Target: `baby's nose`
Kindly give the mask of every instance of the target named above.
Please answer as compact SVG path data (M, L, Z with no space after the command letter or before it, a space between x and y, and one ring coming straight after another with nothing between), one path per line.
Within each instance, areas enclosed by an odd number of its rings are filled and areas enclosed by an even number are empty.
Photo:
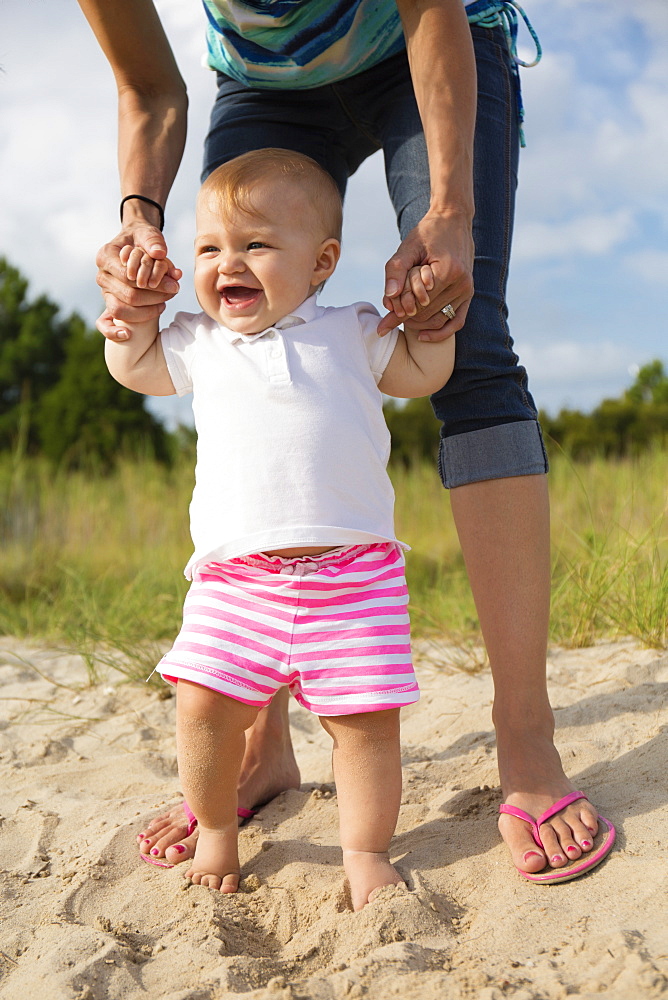
M244 267L243 261L240 254L233 252L228 252L226 253L221 253L218 262L218 269L220 273L229 273L242 271Z

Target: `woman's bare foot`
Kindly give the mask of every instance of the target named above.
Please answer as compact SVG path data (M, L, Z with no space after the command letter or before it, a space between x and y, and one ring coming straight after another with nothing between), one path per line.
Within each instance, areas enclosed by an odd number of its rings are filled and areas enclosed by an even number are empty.
M246 732L246 747L242 763L238 786L238 805L247 809L256 809L267 803L283 792L292 789L300 789L301 778L291 742L287 712L289 690L283 689L278 692L270 706L259 713L255 725ZM274 710L274 702L283 698L284 691L285 711Z
M388 885L405 885L402 878L390 863L388 852L378 853L343 849L343 864L350 885L351 897L354 911L359 911L368 903L373 901L375 893L381 888Z
M237 828L235 827L219 830L211 830L200 828L194 858L186 875L195 884L218 890L224 893L235 893L239 887L240 873L237 844Z
M156 817L147 825L146 829L138 834L137 841L141 853L159 859L164 859L172 864L177 864L194 856L197 839L197 829L188 837L188 820L184 811L183 804L179 803L173 807L167 812Z
M251 810L268 802L284 791L300 788L300 775L290 738L287 708L289 692L284 689L277 693L270 705L259 713L256 723L246 734L246 748L242 764L238 787L238 805ZM187 835L188 821L180 803L165 813L155 817L137 837L140 852L176 864L194 858L198 832Z
M507 738L497 732L499 769L505 802L523 810L536 818L544 812L555 802L576 789L564 773L559 755L549 735L516 734ZM514 864L523 871L535 873L546 867L560 868L578 859L584 853L591 851L598 826L596 809L584 798L568 806L541 827L540 833L545 849L545 853L535 844L528 825L510 815L502 814L499 818L499 830L510 851Z

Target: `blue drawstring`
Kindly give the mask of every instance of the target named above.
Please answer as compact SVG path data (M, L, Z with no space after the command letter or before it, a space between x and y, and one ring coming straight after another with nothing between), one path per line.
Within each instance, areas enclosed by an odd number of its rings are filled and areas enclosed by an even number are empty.
M542 48L537 35L525 11L515 0L478 0L467 6L466 11L469 22L486 28L501 26L505 35L513 66L513 71L517 84L517 104L520 144L522 148L526 146L523 127L524 119L524 109L521 95L519 67L529 68L538 64L542 56ZM536 46L536 56L532 62L525 62L517 56L517 40L519 23L518 12L521 16Z

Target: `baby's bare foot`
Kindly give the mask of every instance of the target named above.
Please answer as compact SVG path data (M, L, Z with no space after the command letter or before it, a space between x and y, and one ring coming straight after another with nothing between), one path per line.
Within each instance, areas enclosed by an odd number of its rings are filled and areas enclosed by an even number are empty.
M378 853L343 849L343 856L344 868L350 885L352 904L355 911L361 910L365 905L373 900L375 892L386 885L405 885L402 878L390 863L388 852Z
M195 884L219 890L225 893L233 893L237 891L240 878L240 869L237 845L237 826L217 830L210 830L200 826L195 855L186 876Z

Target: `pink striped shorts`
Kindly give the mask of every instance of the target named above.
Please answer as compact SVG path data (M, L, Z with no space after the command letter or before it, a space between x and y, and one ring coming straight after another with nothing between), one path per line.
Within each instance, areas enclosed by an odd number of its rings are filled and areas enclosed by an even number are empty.
M196 573L185 601L183 625L171 651L161 659L157 669L167 681L188 680L259 708L268 704L277 690L286 685L299 703L318 715L335 716L396 708L416 702L420 696L411 658L404 559L401 549L393 542L345 547L317 556L288 559L263 553L210 564Z

